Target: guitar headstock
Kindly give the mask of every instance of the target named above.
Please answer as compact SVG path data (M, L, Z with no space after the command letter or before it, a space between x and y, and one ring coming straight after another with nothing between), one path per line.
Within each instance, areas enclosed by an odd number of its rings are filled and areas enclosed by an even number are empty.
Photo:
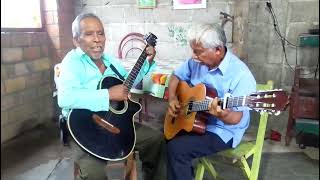
M143 39L145 40L148 45L155 47L156 45L156 40L157 38L153 33L149 32L148 34L144 35Z
M286 91L281 90L274 89L276 90L260 91L256 92L249 95L250 96L246 99L250 102L247 102L249 107L259 112L267 112L271 114L279 115L281 111L284 111L289 103L289 97Z

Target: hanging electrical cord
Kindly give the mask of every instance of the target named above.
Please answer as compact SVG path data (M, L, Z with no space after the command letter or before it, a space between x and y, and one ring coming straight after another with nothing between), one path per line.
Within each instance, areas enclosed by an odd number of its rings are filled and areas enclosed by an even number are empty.
M319 66L319 54L318 57L318 61L314 75L314 79L316 79L317 78L317 74Z
M271 3L272 2L266 2L266 5L272 17L273 22L273 26L275 31L277 35L280 39L282 47L284 53L285 61L289 67L290 67L292 71L295 71L293 67L289 64L287 57L285 43L288 43L288 45L293 46L295 49L295 65L299 64L298 63L298 48L301 47L301 46L294 44L289 41L282 35L280 30L279 28L279 24L276 16L272 6ZM319 64L319 61L318 61L315 72L314 72L302 74L300 75L307 75L312 74L314 73L315 75L316 76ZM297 41L298 43L298 38Z
M297 64L297 48L298 46L290 42L284 37L282 35L279 28L278 21L275 14L271 4L271 2L266 2L266 4L270 13L272 17L273 22L273 26L276 33L280 39L282 47L282 49L284 53L284 55L285 61L289 67L290 67L293 72L294 70L294 68L290 65L288 61L287 56L285 45L286 42L290 45L296 48L296 66Z

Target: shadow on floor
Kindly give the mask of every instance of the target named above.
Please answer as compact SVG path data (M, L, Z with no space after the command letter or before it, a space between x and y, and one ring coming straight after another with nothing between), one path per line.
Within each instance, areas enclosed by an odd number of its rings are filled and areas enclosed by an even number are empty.
M306 155L302 152L284 152L280 153L270 152L264 152L262 156L259 175L259 180L318 180L319 178L319 164L318 166L319 161L311 159ZM243 180L245 179L240 169L234 167L229 165L223 164L217 164L215 167L218 173L226 180ZM207 174L205 174L205 180L211 180L211 177Z
M5 144L1 148L1 179L10 180L16 179L13 177L21 177L21 174L36 178L38 180L46 180L46 179L55 167L58 161L69 156L68 152L61 150L64 148L60 142L57 127L54 123L52 123L46 126L40 126L32 130ZM319 169L318 160L311 159L302 152L284 152L280 153L272 152L265 152L262 157L260 171L259 180L315 180L319 179ZM217 165L216 167L218 172L227 180L239 180L241 176L241 170L225 165ZM27 180L27 177L23 178L21 180ZM208 176L206 179L209 180Z

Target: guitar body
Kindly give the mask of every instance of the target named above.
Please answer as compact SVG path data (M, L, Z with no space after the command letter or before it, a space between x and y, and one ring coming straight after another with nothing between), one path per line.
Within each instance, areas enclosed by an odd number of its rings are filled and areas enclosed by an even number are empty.
M202 101L206 99L206 95L213 98L216 97L216 90L207 89L204 84L199 84L191 88L185 81L180 81L177 88L176 92L179 102L181 106L180 112L179 112L177 117L173 117L166 113L164 125L164 132L166 139L170 140L178 134L182 130L189 132L195 132L199 134L203 134L206 129L206 121L209 114L203 111L199 112L192 112L188 111L189 105L188 107L189 102Z
M124 159L133 151L136 139L134 123L134 117L141 109L141 105L129 99L126 101L110 101L109 111L104 111L94 112L84 109L73 109L68 116L67 124L71 134L77 143L79 145L87 152L101 159L113 161ZM100 81L98 89L107 89L115 85L121 84L124 82L119 79L112 77L106 77ZM107 129L95 122L93 118L93 114L97 115L105 121L115 127L120 132L114 132Z

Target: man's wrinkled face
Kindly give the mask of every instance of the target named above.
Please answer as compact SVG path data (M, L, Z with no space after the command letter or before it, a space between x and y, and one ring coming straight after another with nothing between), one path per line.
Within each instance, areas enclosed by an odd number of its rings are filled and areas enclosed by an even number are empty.
M89 56L94 60L100 60L104 51L105 43L106 39L103 26L99 20L93 17L89 17L82 20L81 19L80 26L80 36L76 38L74 38L74 44L78 47L79 47Z
M192 54L192 58L197 61L211 68L217 67L220 64L221 60L221 53L219 48L204 48L201 43L198 43L194 42L190 44L191 47L193 52Z

